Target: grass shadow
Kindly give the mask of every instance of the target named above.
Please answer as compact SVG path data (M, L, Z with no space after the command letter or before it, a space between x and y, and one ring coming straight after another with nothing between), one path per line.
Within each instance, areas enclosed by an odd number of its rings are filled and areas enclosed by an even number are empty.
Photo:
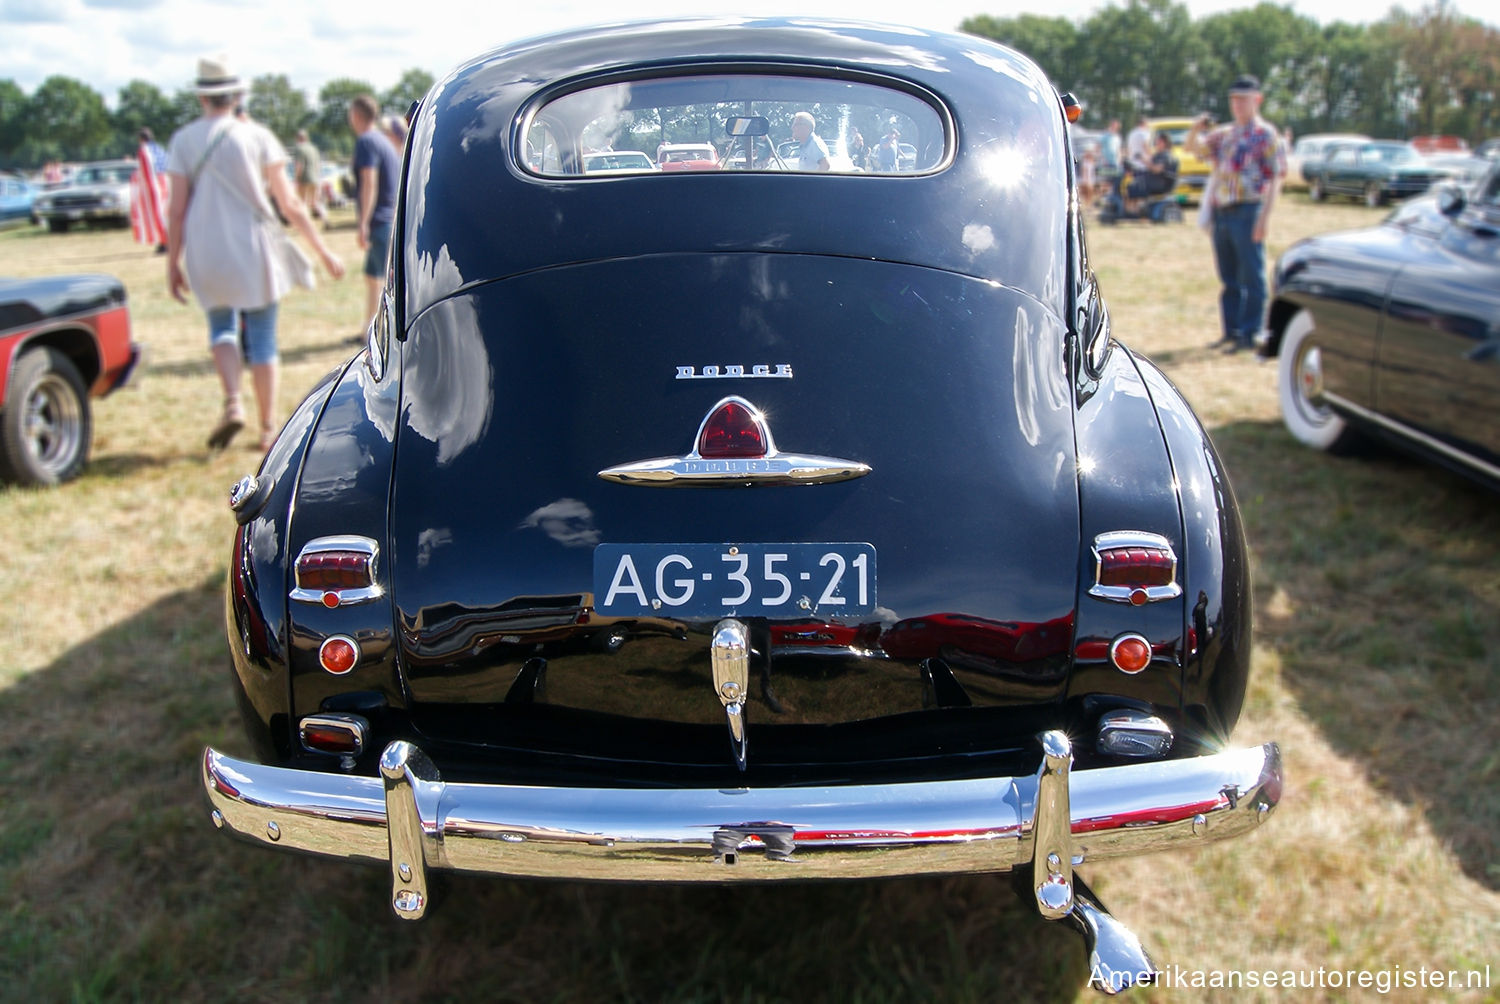
M337 350L341 354L337 365L341 365L357 351L351 336L345 336L333 340L280 348L279 359L282 365L290 365ZM203 357L159 363L148 363L143 373L144 378L159 377L167 378L208 376L216 374L212 358L205 347ZM360 336L359 344L364 345L364 338Z
M1321 454L1297 444L1277 422L1242 422L1212 430L1241 504L1255 563L1256 639L1280 653L1282 681L1335 749L1362 766L1378 790L1419 809L1471 878L1491 889L1500 889L1500 871L1493 835L1500 827L1500 758L1494 751L1495 721L1500 718L1500 648L1493 629L1500 621L1500 510L1491 491L1447 471L1378 447L1345 459Z
M649 887L517 882L451 875L441 884L442 903L419 925L396 920L389 910L386 870L285 855L235 842L214 831L198 789L197 760L206 742L245 755L227 682L218 582L180 591L72 648L49 665L0 690L0 876L0 966L16 999L245 999L396 1000L906 1001L1073 1000L1088 977L1081 940L1067 927L1042 922L1013 895L1005 875L940 880L766 887Z

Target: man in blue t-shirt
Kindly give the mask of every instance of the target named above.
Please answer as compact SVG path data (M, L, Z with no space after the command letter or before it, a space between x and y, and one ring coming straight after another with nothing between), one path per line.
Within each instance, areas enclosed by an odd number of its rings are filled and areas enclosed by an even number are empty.
M348 121L356 136L353 163L356 192L359 247L366 251L364 266L367 288L367 324L374 320L385 278L395 211L397 186L400 168L399 155L392 144L376 126L379 116L379 107L370 95L361 95L351 102L348 111Z

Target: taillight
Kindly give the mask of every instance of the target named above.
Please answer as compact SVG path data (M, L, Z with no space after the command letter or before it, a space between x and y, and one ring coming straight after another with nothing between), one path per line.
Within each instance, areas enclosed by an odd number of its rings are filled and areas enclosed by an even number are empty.
M345 675L354 669L359 662L360 652L357 644L352 638L342 635L334 635L324 640L319 650L319 661L322 668L333 675Z
M1122 672L1133 675L1143 671L1150 663L1152 655L1151 644L1139 634L1126 634L1118 637L1110 644L1109 655L1111 663Z
M1138 531L1115 531L1097 535L1093 545L1096 566L1095 583L1088 593L1097 598L1138 605L1181 596L1182 590L1177 581L1177 559L1170 542L1161 535Z
M299 738L304 748L312 752L323 753L348 758L357 757L363 752L369 727L367 720L359 715L339 713L320 713L304 717L299 724Z
M378 547L371 538L349 535L338 535L318 538L305 545L296 559L294 570L296 584L289 596L295 601L317 603L332 608L342 605L369 601L381 596L381 589L376 583L376 566Z
M696 444L699 456L706 459L736 459L765 457L769 448L769 438L762 415L753 405L741 398L731 397L721 401L707 417L701 426Z

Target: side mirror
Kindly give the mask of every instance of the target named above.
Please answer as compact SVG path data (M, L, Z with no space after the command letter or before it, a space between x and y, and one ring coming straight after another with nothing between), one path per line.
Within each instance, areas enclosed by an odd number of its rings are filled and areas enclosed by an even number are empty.
M1444 216L1455 217L1462 212L1467 203L1465 192L1460 185L1450 182L1445 182L1438 189L1436 198L1438 208Z
M763 116L736 116L725 119L725 130L727 135L731 137L756 137L769 135L769 123L767 118Z

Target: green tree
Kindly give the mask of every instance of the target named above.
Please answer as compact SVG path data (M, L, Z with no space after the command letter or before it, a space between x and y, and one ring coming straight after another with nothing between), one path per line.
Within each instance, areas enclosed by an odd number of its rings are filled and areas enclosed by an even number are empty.
M165 145L179 123L172 102L155 85L143 80L134 80L119 90L112 122L116 145L126 149L134 149L141 128L149 128L159 143Z
M1260 78L1264 95L1263 114L1278 125L1291 125L1299 130L1309 116L1310 84L1317 64L1321 38L1316 22L1286 7L1264 2L1255 7L1207 16L1198 26L1207 54L1201 67L1204 83L1211 83L1201 106L1213 110L1220 119L1229 117L1226 86L1233 77L1247 72Z
M307 126L313 118L304 92L292 86L288 77L283 74L269 74L254 78L251 84L247 106L248 115L271 130L284 144L292 143L298 130Z
M1013 18L995 18L989 15L980 15L966 19L960 26L961 31L994 40L1017 50L1033 59L1061 91L1076 90L1081 84L1082 49L1078 27L1065 18L1023 14Z
M69 77L56 75L46 79L31 97L28 110L28 133L30 137L55 143L64 157L70 159L91 159L103 156L122 156L130 154L130 148L114 150L110 116L102 97L88 85Z
M405 71L396 85L390 90L381 95L379 99L383 108L390 112L405 115L412 103L422 100L434 84L434 77L426 71L418 68L413 68Z
M23 90L11 78L0 80L0 164L13 164L15 155L26 138L26 116L28 100Z
M1208 53L1185 6L1166 0L1130 0L1125 7L1109 6L1098 10L1082 25L1080 48L1089 55L1079 74L1086 82L1079 94L1093 112L1089 120L1101 123L1115 117L1125 122L1140 114L1167 115L1195 111L1202 107L1205 85L1198 70Z
M333 156L347 156L352 154L354 137L348 125L347 112L349 103L361 94L376 95L376 89L366 81L348 78L337 78L326 83L319 92L317 110L310 131L312 139L321 150Z

